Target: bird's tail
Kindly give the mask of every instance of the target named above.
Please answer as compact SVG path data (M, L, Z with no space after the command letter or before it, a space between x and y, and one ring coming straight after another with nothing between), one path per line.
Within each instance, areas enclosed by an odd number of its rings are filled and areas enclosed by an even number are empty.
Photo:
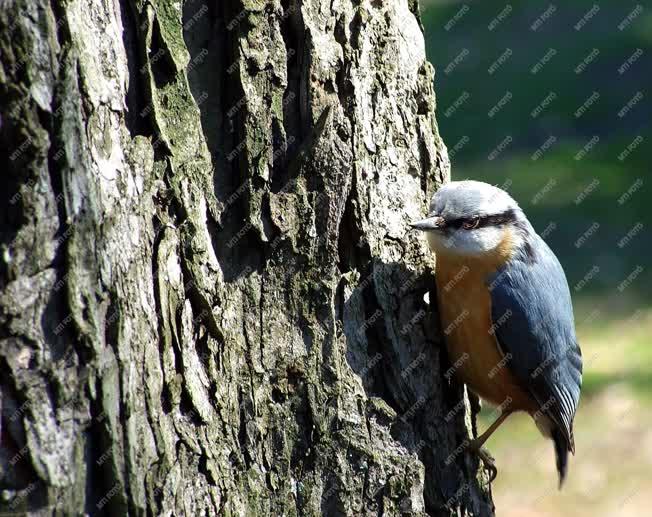
M556 459L556 464L559 477L559 489L561 489L566 477L568 466L568 455L570 448L568 443L564 435L560 430L555 428L551 430L551 433L554 444Z

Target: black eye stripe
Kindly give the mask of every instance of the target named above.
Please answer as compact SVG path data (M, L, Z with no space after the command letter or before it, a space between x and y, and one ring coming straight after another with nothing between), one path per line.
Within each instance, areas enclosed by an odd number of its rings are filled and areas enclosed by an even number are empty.
M500 214L495 214L477 217L478 216L461 218L446 220L445 226L448 228L460 228L465 224L473 225L478 218L478 224L474 226L477 228L492 226L496 226L512 222L516 219L514 210L509 210Z

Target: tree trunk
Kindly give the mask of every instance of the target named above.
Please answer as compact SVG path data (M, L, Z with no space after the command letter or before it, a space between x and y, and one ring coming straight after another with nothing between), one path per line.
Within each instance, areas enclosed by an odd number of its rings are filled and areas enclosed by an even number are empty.
M434 301L433 264L423 239L408 230L407 222L422 215L430 194L449 176L449 163L434 118L433 68L427 63L416 1L230 0L214 2L205 0L1 0L0 7L0 165L1 169L0 352L1 389L0 512L108 515L488 515L494 511L479 463L460 451L473 419L462 389L448 380L442 343Z

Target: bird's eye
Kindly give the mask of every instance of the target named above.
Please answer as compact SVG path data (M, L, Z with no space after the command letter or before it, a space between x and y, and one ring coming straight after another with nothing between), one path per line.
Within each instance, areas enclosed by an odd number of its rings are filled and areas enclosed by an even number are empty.
M480 218L476 216L476 217L471 218L464 222L462 226L465 230L471 230L477 228L480 222Z

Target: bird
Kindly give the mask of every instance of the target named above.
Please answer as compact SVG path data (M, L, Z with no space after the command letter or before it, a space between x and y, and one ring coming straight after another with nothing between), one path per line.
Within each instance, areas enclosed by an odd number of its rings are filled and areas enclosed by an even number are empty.
M573 424L579 401L582 382L582 355L576 335L570 289L562 266L551 249L537 233L516 201L504 190L481 181L465 180L446 183L433 195L426 218L409 224L415 229L423 231L436 260L435 278L440 317L448 354L456 375L476 396L500 408L500 414L483 434L468 442L468 449L479 456L490 471L492 481L497 473L493 459L483 446L487 440L512 413L525 412L531 416L542 435L553 441L560 490L567 475L569 452L575 454Z

